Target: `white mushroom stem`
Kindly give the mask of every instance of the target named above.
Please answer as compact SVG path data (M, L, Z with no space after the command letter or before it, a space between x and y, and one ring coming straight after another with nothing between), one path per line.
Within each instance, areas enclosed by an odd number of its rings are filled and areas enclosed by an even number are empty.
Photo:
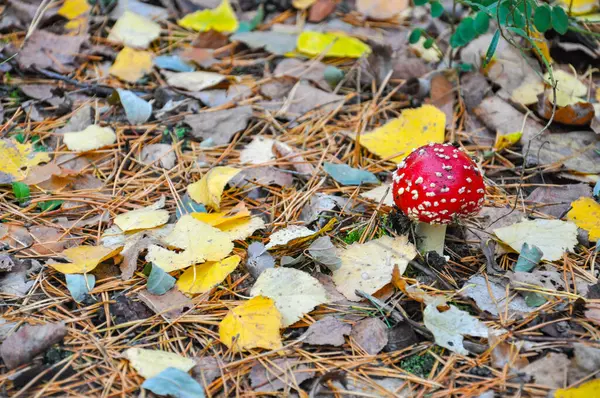
M431 251L436 251L438 254L443 255L447 224L431 224L422 222L418 222L416 226L416 233L419 239L418 250L424 253Z

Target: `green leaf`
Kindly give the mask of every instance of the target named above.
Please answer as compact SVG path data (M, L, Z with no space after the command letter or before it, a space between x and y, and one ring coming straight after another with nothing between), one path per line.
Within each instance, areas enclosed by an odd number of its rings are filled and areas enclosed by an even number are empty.
M241 33L253 31L263 21L265 13L264 12L264 8L262 4L260 4L257 12L255 16L249 21L243 21L239 23L238 29L236 33Z
M544 4L536 8L533 20L536 28L539 32L546 32L551 27L552 23L552 13L551 9L548 4Z
M467 44L468 43L464 41L458 33L459 32L455 32L450 38L450 40L449 42L452 48L456 48L461 47Z
M330 87L335 87L342 80L344 76L344 72L340 69L334 66L328 65L324 71L324 77L325 81L329 84Z
M84 275L80 274L66 274L65 276L67 287L73 298L78 304L83 301L89 293L89 291L93 289L95 285L95 276L91 274Z
M521 249L521 251L514 269L515 272L531 272L539 263L543 257L543 253L537 246L524 243Z
M28 201L30 197L30 188L25 184L21 182L13 182L12 185L12 189L16 199L17 199L20 204L22 204Z
M545 297L538 293L534 292L525 292L524 297L527 306L532 307L538 307L542 305L547 301Z
M470 42L476 37L475 24L473 17L468 17L463 19L459 25L458 24L457 32L466 44Z
M501 3L497 11L498 13L498 18L500 22L500 25L504 26L508 24L512 23L513 19L512 17L511 6L509 2L506 1Z
M416 6L422 6L428 3L428 0L414 0L415 7Z
M428 49L432 47L434 43L434 39L433 38L429 38L423 43L423 47L426 49Z
M514 11L513 9L512 17L514 26L521 28L525 28L525 18L524 16L519 10L515 9Z
M485 68L489 63L492 59L494 55L499 41L500 35L500 31L501 30L497 29L491 41L487 51L486 54L482 67Z
M526 15L527 19L531 19L533 12L534 8L536 8L536 4L534 1L530 0L525 0L518 4L517 9L524 15Z
M409 37L409 42L410 44L414 44L418 42L422 34L422 29L414 29L411 33Z
M443 5L439 2L437 1L435 1L430 4L431 10L431 16L435 18L439 17L444 13L444 9Z
M47 211L51 211L57 209L62 205L63 201L64 200L50 200L52 201L47 201L38 203L38 208L43 212Z
M478 12L475 17L474 22L474 27L477 34L480 35L486 33L489 28L489 24L490 18L487 13L483 12Z
M147 290L151 293L157 295L162 295L171 289L174 285L176 280L162 269L159 267L153 264L152 269L147 281Z
M13 138L20 143L23 144L25 143L26 139L25 135L23 133L19 133L15 135L14 134Z
M569 26L569 22L568 17L565 11L559 6L552 7L552 16L551 20L553 28L558 34L564 35L567 31Z

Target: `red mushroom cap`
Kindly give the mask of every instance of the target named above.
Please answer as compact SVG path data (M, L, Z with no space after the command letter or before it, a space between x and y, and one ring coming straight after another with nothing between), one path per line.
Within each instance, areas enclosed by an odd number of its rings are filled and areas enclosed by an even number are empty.
M467 154L450 144L429 144L415 150L399 164L393 178L393 192L395 204L411 219L432 224L447 224L459 218L476 214L481 208L484 201L485 187L482 175L477 166Z

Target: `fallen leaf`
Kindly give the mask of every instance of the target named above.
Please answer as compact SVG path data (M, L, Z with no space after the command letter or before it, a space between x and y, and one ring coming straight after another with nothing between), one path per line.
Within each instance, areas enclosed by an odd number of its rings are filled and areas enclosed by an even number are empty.
M152 105L148 102L139 97L131 91L118 88L115 91L118 96L118 100L124 109L128 121L132 124L143 124L152 116Z
M552 90L546 90L544 94L540 99L538 103L538 114L547 120L552 120L563 124L577 126L589 125L594 117L595 113L594 105L584 100L577 97L570 97L556 102L563 104L555 107L552 103ZM557 99L560 98L557 92Z
M127 231L148 229L160 226L166 224L169 219L169 212L165 210L158 210L146 207L120 214L114 218L114 223L124 232L129 232Z
M336 164L328 162L324 162L323 167L324 171L331 176L334 180L343 185L379 184L380 182L374 174L365 170L361 170L356 168L353 168L345 164Z
M171 71L180 72L192 72L196 69L194 66L186 62L178 55L162 55L154 58L153 62L155 66L159 68L166 69Z
M161 315L168 319L172 320L178 318L181 314L194 306L192 301L177 289L171 289L162 295L151 294L148 290L145 289L138 292L139 299L157 314Z
M274 268L275 264L275 260L267 250L264 244L260 242L253 242L248 246L247 253L248 256L246 262L246 267L248 271L253 278L257 279L261 273L265 270L270 268Z
M7 184L25 179L31 168L41 163L51 161L47 153L34 151L30 143L21 144L21 143L6 139L0 139L0 184Z
M111 10L110 17L113 19L119 19L126 11L130 11L141 16L154 20L164 20L168 18L169 14L165 8L159 7L136 0L129 0L125 2L117 2L116 6Z
M231 178L238 174L240 170L232 167L222 166L217 166L208 171L198 182L188 185L187 190L190 197L195 201L218 211L220 208L220 203L222 194L225 187Z
M292 0L292 4L294 7L295 8L299 10L305 10L312 6L316 1L317 0Z
M335 11L337 4L337 0L317 0L315 4L310 8L308 16L308 21L317 23L322 21L329 16Z
M219 324L219 334L221 342L229 348L236 352L245 351L253 348L276 349L282 347L280 332L281 324L281 315L275 306L274 301L269 298L259 296L251 299L231 310Z
M395 162L399 162L407 156L414 149L430 143L443 143L444 139L446 118L445 114L437 108L431 105L424 105L419 108L413 109L405 109L402 113L400 117L393 120L369 133L361 134L359 138L359 143L371 152L381 157Z
M146 165L158 166L168 170L172 169L177 164L177 157L172 145L159 143L157 144L150 144L143 147L140 156L140 162Z
M344 336L349 336L353 328L348 324L343 322L334 316L330 315L323 318L310 325L306 332L300 338L305 344L318 345L329 345L338 347L343 345L345 342Z
M509 291L505 288L506 283L496 282L496 279L490 277L486 280L485 276L479 275L474 275L468 280L464 284L461 294L474 300L480 310L486 311L493 315L497 316L501 313L505 313L509 316L526 314L532 312L534 308L529 307L521 296L516 294L511 295Z
M15 265L10 272L5 272L0 275L0 292L9 296L24 297L35 284L35 280L29 280L28 275L41 269L42 265L36 260L29 261L17 261Z
M91 7L87 2L87 0L65 0L62 6L57 13L62 16L70 20L72 20L90 11Z
M534 383L549 388L554 389L562 387L566 384L566 377L570 366L570 362L566 354L550 352L544 357L532 362L528 365L519 371L532 378Z
M235 13L228 0L223 0L219 6L213 9L201 10L188 14L178 21L178 24L184 28L202 32L213 30L219 32L235 32L238 28L239 24Z
M272 268L264 270L259 276L251 290L251 297L261 296L271 298L274 302L282 317L282 326L285 327L289 326L300 320L305 314L311 311L316 307L327 302L327 294L325 290L315 278L304 272L293 268Z
M337 110L344 102L346 97L321 90L310 85L303 81L300 82L290 90L284 87L280 93L287 95L287 98L275 98L271 101L263 101L255 104L269 111L275 112L277 116L287 120L294 120L312 111L311 116L315 116L315 114L324 114Z
M294 34L289 34L271 31L254 31L250 32L236 33L230 37L230 41L238 41L253 49L265 48L266 51L276 55L283 55L295 52L298 36Z
M376 355L388 344L388 330L386 325L378 318L366 318L354 324L352 328L351 336L354 342L358 344L362 349L370 355Z
M501 340L496 336L491 333L488 338L488 343L492 350L490 354L491 364L494 368L501 369L508 365L508 371L512 374L518 373L518 371L529 364L529 362L527 358L519 354L520 347L524 344L514 344Z
M514 267L514 272L531 272L539 263L543 255L542 251L535 245L530 245L525 242L522 246L517 262Z
M101 127L97 125L90 125L84 131L77 132L64 133L63 138L65 144L69 150L77 152L84 152L102 148L114 144L117 138L115 133L111 127Z
M594 380L588 381L578 387L574 387L566 389L557 389L554 394L554 398L583 398L592 397L600 395L600 379L596 379Z
M135 83L145 75L151 72L152 68L152 54L147 51L139 51L125 46L117 55L115 61L109 70L110 74L124 81L131 83Z
M220 358L205 356L200 358L195 357L196 365L192 370L192 375L197 381L203 385L208 385L218 378L222 377L222 369L228 362Z
M187 214L181 217L176 224L172 232L162 239L168 245L185 251L178 253L174 252L155 245L149 246L146 260L153 263L162 268L165 272L169 272L173 271L206 261L220 261L228 255L233 248L233 244L227 234L209 225L194 219L191 215Z
M131 366L136 370L138 374L146 379L150 379L155 377L168 368L174 368L186 372L192 369L195 365L195 361L191 358L187 358L177 354L165 351L137 348L128 348L122 355L129 360Z
M386 206L392 207L395 205L392 193L391 192L392 184L383 184L368 191L361 193L360 197L373 201L378 204L381 203Z
M260 362L253 366L250 372L250 382L252 386L252 390L258 392L274 392L285 388L287 390L291 388L298 390L301 383L311 378L315 375L315 371L311 369L308 365L300 363L297 359L287 358L279 358L272 361L266 362ZM269 366L265 366L268 362Z
M266 166L261 167L255 167L244 169L237 175L230 180L229 184L236 187L241 188L247 187L248 185L269 186L276 185L282 187L289 187L293 185L293 178L291 174L274 167Z
M494 233L503 242L519 253L524 243L537 246L543 253L542 259L549 261L555 261L561 259L563 255L566 251L572 251L577 243L577 226L570 222L566 222L558 220L545 220L537 219L535 220L524 220L509 226L494 229Z
M342 33L334 32L323 33L319 32L304 31L298 36L297 45L297 50L302 53L311 56L318 56L322 54L326 57L334 57L359 58L370 53L371 49L368 45L357 39Z
M507 134L501 135L497 135L495 144L494 145L494 150L501 151L505 149L515 145L520 142L521 138L523 134L519 131L520 132L515 132Z
M278 158L285 158L286 162L291 163L293 168L298 172L303 174L307 176L312 176L315 171L315 167L311 164L305 160L305 158L289 145L282 143L276 140L273 148Z
M536 79L532 81L526 81L522 84L513 90L510 99L515 102L527 106L539 103L538 102L538 96L544 92L545 87L543 81Z
M315 235L316 232L304 226L300 226L292 225L274 232L271 234L269 243L265 246L267 250L280 246L287 245L294 240L304 238Z
M482 123L489 129L496 132L496 135L504 135L519 131L522 132L521 142L526 142L537 135L542 130L543 126L532 118L525 118L523 114L498 96L489 96L481 101L472 111ZM536 140L532 141L532 147Z
M119 254L121 251L121 247L114 249L101 246L79 246L64 250L61 254L71 263L65 263L49 262L46 264L64 274L83 274L92 271L98 264Z
M440 312L435 304L428 304L423 313L424 323L428 330L432 332L434 336L436 344L462 355L468 355L469 352L463 347L463 340L465 335L488 338L488 329L483 323L472 316L467 312L450 305L448 310L444 312Z
M579 227L589 232L589 239L592 241L597 241L600 237L600 204L591 198L589 197L582 197L571 203L571 209L567 214L567 219L574 222Z
M185 371L171 367L167 368L157 375L144 381L141 386L145 389L150 391L155 394L161 396L205 398L204 390L200 384Z
M302 79L312 81L320 88L327 91L331 91L331 87L325 78L325 72L329 66L321 62L312 61L306 62L293 58L288 58L283 60L278 64L273 72L274 76L290 76L298 79Z
M160 267L152 264L151 271L147 281L146 288L150 293L157 295L163 295L168 291L174 286L176 281L173 277L168 274Z
M600 349L591 346L584 343L574 343L573 356L571 360L571 366L568 375L568 379L570 384L574 381L579 381L591 376L596 371L600 365ZM593 396L598 394L592 394Z
M275 158L275 155L273 151L273 147L275 140L256 135L253 140L242 149L240 153L240 163L245 164L260 164L272 162Z
M409 45L409 46L420 58L429 63L436 63L440 61L443 55L441 51L435 42L428 48L425 47L426 37L422 35L417 42Z
M218 73L201 71L187 72L173 72L163 71L163 73L166 77L167 84L171 86L189 91L200 91L212 87L225 80L226 77Z
M309 224L321 218L328 218L337 213L336 208L342 209L346 207L348 203L347 199L340 196L329 195L318 192L312 196L307 204L303 207L299 219ZM322 213L324 217L320 217Z
M14 369L21 365L28 363L36 356L47 351L51 346L60 342L64 339L68 332L64 323L46 323L39 325L32 325L26 324L20 327L18 331L12 334L5 339L0 347L0 354L6 366L10 369Z
M83 43L90 39L87 35L70 36L66 35L57 35L43 30L35 29L17 55L17 59L22 68L27 68L35 67L40 68L49 68L61 73L72 72L75 68L74 63L76 54L80 54L80 49Z
M226 89L222 89L204 90L199 92L195 92L193 96L209 107L217 107L226 104L242 101L252 96L252 90L248 85L242 84L232 84ZM204 115L208 114L214 117L220 112L227 111L232 111L234 108L236 112L230 112L231 119L240 113L245 114L252 115L251 107L246 105L233 108L225 109L221 111L216 111L208 113L203 113ZM222 132L217 138L221 135L230 134L227 132Z
M214 145L221 145L228 144L233 136L247 127L249 121L252 116L252 106L242 106L238 107L216 111L204 112L193 115L186 115L184 118L185 123L189 125L192 129L189 134L194 138L198 140L209 140Z
M130 11L125 11L118 19L112 28L107 39L110 41L122 44L126 47L138 49L147 49L151 42L158 38L161 30L160 25L147 18Z
M90 291L94 288L95 282L95 276L90 274L85 275L77 274L67 274L65 276L67 287L73 298L77 303L81 303L88 295Z
M378 20L386 20L391 19L398 15L401 12L408 8L409 4L409 0L398 0L394 1L378 0L357 0L356 5L357 11L369 19Z
M312 258L317 262L324 265L332 271L341 268L342 261L336 254L336 249L332 242L330 236L324 236L317 239L309 246L308 251Z
M360 297L356 295L355 291L360 290L368 294L373 294L391 281L394 267L398 267L400 274L403 274L408 264L417 254L415 246L408 242L406 235L395 238L384 236L363 244L355 243L344 249L338 249L338 255L342 261L341 267L333 272L333 279L337 288L349 301L361 301Z
M572 16L589 14L597 10L598 10L599 6L597 2L593 0L558 0L557 3L567 11Z
M209 292L216 286L225 280L228 275L236 269L241 259L239 256L236 255L226 258L220 261L212 262L211 261L191 267L182 274L177 281L177 288L184 293L193 294L197 294Z
M573 131L566 133L562 132L556 133L547 133L536 139L532 140L528 152L527 145L523 146L523 154L527 155L525 160L528 165L548 165L552 164L561 165L570 170L586 174L595 173L600 173L600 155L596 150L596 145L597 135L591 131Z
M28 84L26 85L21 85L19 88L24 94L31 98L47 102L54 106L60 106L64 103L64 99L57 93L60 93L60 89L56 86L47 84Z

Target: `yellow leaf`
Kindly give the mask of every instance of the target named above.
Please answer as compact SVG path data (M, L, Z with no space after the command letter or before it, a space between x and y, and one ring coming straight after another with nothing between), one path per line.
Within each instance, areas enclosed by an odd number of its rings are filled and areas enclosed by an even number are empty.
M251 217L250 213L242 202L242 206L236 206L232 211L213 213L191 213L192 217L215 227L228 234L231 240L243 240L250 236L257 230L265 227L264 221L259 217ZM237 208L237 212L233 213Z
M522 137L522 133L521 131L515 132L503 135L498 135L494 147L495 150L500 151L504 149L512 146L518 143Z
M596 397L600 396L600 379L594 379L583 384L577 387L566 389L557 389L554 395L554 398L589 398Z
M371 152L383 158L389 159L395 162L399 162L407 156L414 149L430 143L442 143L444 140L445 124L446 120L445 114L437 108L431 105L423 105L422 107L414 109L408 109L404 110L399 118L394 119L383 126L373 131L360 136L360 144L365 147Z
M300 10L305 10L312 6L315 2L316 4L316 0L293 0L292 3L293 7Z
M556 105L562 107L568 106L580 102L587 102L584 98L587 94L588 90L587 86L583 83L573 74L562 70L554 70L553 75L554 79L557 83L556 90ZM551 83L550 74L549 72L544 75L545 82ZM551 102L554 102L554 92L551 90L549 98Z
M297 50L302 53L312 56L324 54L329 57L336 57L359 58L371 52L371 48L366 44L359 40L341 33L327 32L329 33L312 32L308 31L300 34L297 41Z
M550 65L553 61L550 55L550 52L547 40L546 40L544 35L537 30L533 25L529 30L530 36L535 43L538 49L540 50L541 54L534 50L533 51L534 55L541 61L544 62L544 58Z
M191 265L197 264L206 260L211 261L219 261L227 256L233 248L233 243L227 234L207 224L197 220L189 214L181 217L170 234L166 236L163 240L169 246L184 250L182 253L178 253L156 246L150 246L146 258L146 260L154 263L167 272L185 268Z
M239 256L235 255L216 262L207 262L203 264L196 265L186 270L179 278L177 282L177 287L184 293L196 294L208 292L214 287L222 282L238 265L241 259Z
M166 71L162 71L166 77L167 83L171 86L183 89L189 91L200 91L218 84L223 81L226 77L218 73L202 71L190 72L182 72L178 73Z
M64 250L61 254L68 259L71 263L49 263L49 265L58 271L65 274L80 274L92 271L97 265L106 260L115 256L121 252L122 248L109 248L102 246L80 246Z
M435 43L428 49L424 47L424 44L427 40L425 36L421 36L419 40L415 44L410 44L410 48L416 52L418 56L427 62L439 62L441 58L441 52L439 48Z
M112 75L127 82L134 83L152 70L152 54L147 51L138 51L128 47L124 47L117 55L114 64L110 67L109 72Z
M169 218L169 212L165 210L157 210L145 208L141 208L121 214L114 218L114 223L125 232L133 230L148 229L160 226L168 222Z
M69 150L79 152L83 152L98 149L116 143L116 135L110 127L101 127L97 125L91 125L82 131L76 132L64 133L63 138L64 142Z
M238 21L234 11L229 2L229 0L223 0L219 6L213 9L203 10L198 11L188 14L178 21L178 24L184 28L202 32L213 30L220 32L235 32L238 28Z
M57 13L62 16L70 20L76 19L78 17L90 11L91 7L86 0L65 0L62 6Z
M159 37L161 29L159 24L149 19L130 11L125 11L112 28L107 40L122 44L127 47L142 49L147 49L151 42Z
M538 100L538 95L544 92L544 83L539 80L534 81L525 82L515 89L513 91L511 95L511 100L515 102L520 103L526 106L530 105L537 104Z
M600 237L600 204L591 198L587 197L583 197L571 203L572 208L567 214L567 219L572 221L580 228L589 232L589 241L597 241Z
M190 197L196 202L201 203L218 211L220 207L221 196L224 188L228 181L240 172L240 170L232 167L223 166L221 167L215 167L203 176L200 181L191 184L187 187L187 191Z
M211 213L195 212L191 214L195 219L210 225L216 227L233 222L233 221L250 217L250 213L244 205L232 209L230 211Z
M169 367L173 367L187 373L197 364L193 359L184 357L174 353L158 350L154 350L138 348L129 348L123 354L130 362L131 366L143 377L147 379L153 378Z
M276 349L282 347L280 332L282 318L275 306L274 301L265 297L259 296L253 298L229 312L222 321L219 326L219 334L221 342L231 349L236 352L245 351L253 348Z
M566 10L571 15L582 15L591 13L599 9L599 5L597 0L558 0L558 4Z
M41 163L50 161L49 155L44 152L35 152L31 144L29 143L22 144L8 139L0 139L0 184L5 184L25 179L31 167L35 166Z

